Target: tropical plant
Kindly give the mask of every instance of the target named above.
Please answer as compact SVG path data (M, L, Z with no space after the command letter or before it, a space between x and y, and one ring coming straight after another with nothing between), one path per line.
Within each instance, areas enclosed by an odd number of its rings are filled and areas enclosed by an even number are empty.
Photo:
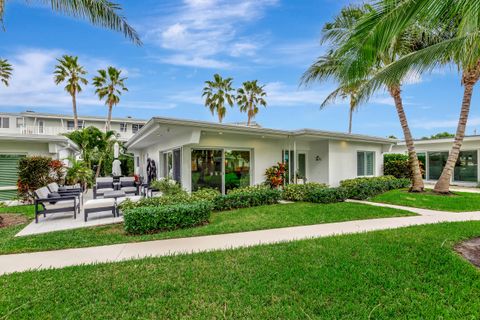
M8 61L7 59L0 59L0 81L6 86L10 85L9 84L9 81L11 77L13 69L11 65Z
M129 91L125 86L124 81L128 78L121 78L121 72L122 71L110 66L105 71L104 69L98 70L99 75L93 78L93 84L96 88L95 92L98 96L100 100L105 99L105 103L108 108L108 113L106 125L106 131L110 130L111 126L112 111L113 107L117 105L120 101L120 96L123 91Z
M250 126L252 119L257 115L259 110L258 105L266 107L267 103L265 99L266 93L263 86L258 85L257 80L243 82L242 88L237 89L237 95L236 100L241 112L246 112L248 116L247 126Z
M333 47L326 54L319 57L305 72L301 79L301 84L308 85L314 82L321 82L329 80L334 80L338 83L338 87L327 96L321 105L321 109L334 102L340 97L342 100L349 99L349 120L348 133L352 133L352 124L353 112L357 110L360 104L358 95L360 88L364 81L360 80L352 81L348 74L344 73L344 64L349 61L335 54L335 50L348 39L348 36L352 31L355 25L361 17L371 10L371 6L365 5L363 6L349 6L342 9L339 15L336 16L333 21L325 24L322 31L321 43L328 43Z
M222 122L226 114L226 103L232 107L234 103L234 97L232 94L233 89L232 84L233 78L227 78L223 79L219 74L214 74L214 81L205 81L206 86L204 87L202 97L206 98L205 99L205 106L208 107L213 116L216 112L220 123Z
M59 64L55 67L54 75L56 77L54 78L55 84L59 85L60 83L67 82L64 89L71 95L72 101L72 105L74 120L74 129L77 130L78 128L78 119L76 98L77 94L82 91L82 84L87 86L88 82L86 78L81 77L87 73L82 66L78 64L78 57L74 56L64 55L61 59L57 59Z
M266 169L265 174L266 179L265 184L275 189L280 187L285 183L287 171L286 167L284 163L278 163L278 164Z
M420 167L413 140L404 109L401 95L402 83L406 81L411 74L405 74L401 77L391 81L378 82L376 87L371 85L371 78L391 63L411 54L418 50L438 42L444 33L435 34L430 28L418 23L409 27L396 37L390 39L389 45L381 49L372 49L372 61L364 62L358 52L363 40L354 36L359 24L376 14L377 7L368 5L363 7L364 14L353 24L345 24L349 31L335 31L328 36L334 39L341 39L342 43L335 50L335 59L342 59L339 64L342 86L353 86L356 90L356 103L364 102L380 87L386 88L393 99L403 132L409 156L411 168L413 174L411 192L422 192L424 188ZM341 21L348 14L342 13L337 20ZM347 7L343 11L356 10L355 7Z
M142 44L139 36L135 30L128 24L126 18L119 13L122 9L120 5L106 0L44 0L43 3L50 4L50 7L55 11L73 17L87 20L94 25L121 32L129 39L138 45ZM2 0L0 3L0 22L3 26L4 22L5 4L6 1ZM32 1L24 1L27 3L36 3Z
M65 179L66 179L67 184L73 185L74 184L80 184L83 190L87 190L88 186L92 185L93 179L93 174L94 176L93 170L89 168L86 162L81 160L78 160L74 157L70 157L66 159L68 159L70 165L67 170Z
M374 90L383 84L393 85L410 73L422 74L428 72L441 65L452 63L456 64L461 74L462 84L464 89L460 115L454 141L446 164L439 179L436 184L434 190L439 193L448 193L452 173L462 145L470 109L472 95L474 87L480 78L480 31L478 27L480 20L480 0L461 1L414 0L394 1L384 0L375 3L375 13L368 16L359 23L353 33L350 48L356 46L358 54L354 57L357 61L361 60L363 64L357 64L356 74L361 74L366 66L373 64L375 59L375 50L384 51L388 50L392 42L406 31L419 23L431 25L431 29L440 35L440 40L435 44L421 48L390 63L372 78L369 84L369 90Z

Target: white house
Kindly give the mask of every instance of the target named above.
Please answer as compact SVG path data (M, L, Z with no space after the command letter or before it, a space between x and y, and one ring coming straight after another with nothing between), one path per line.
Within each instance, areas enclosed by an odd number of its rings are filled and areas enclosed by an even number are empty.
M134 152L136 171L140 176L146 176L147 159L155 160L158 177L170 177L180 182L186 190L193 191L203 187L213 187L225 192L236 187L263 183L265 179L264 174L266 169L280 162L284 162L292 173L289 178L290 182L307 181L325 183L336 187L341 180L363 176L382 176L383 153L390 151L396 140L370 136L304 129L292 131L268 129L259 127L164 118L154 117L144 127L127 142L128 151Z
M446 163L449 153L453 143L453 138L446 138L442 139L416 140L415 145L419 160L424 164L425 170L424 179L428 182L435 182L440 176ZM480 136L475 135L465 137L453 174L451 183L461 185L476 185L480 182L478 174L479 168ZM392 148L392 152L397 153L408 153L404 142L400 142Z

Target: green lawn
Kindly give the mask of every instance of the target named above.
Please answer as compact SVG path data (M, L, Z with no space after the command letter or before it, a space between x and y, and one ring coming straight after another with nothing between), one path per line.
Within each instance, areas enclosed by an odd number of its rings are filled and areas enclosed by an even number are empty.
M393 190L377 196L371 199L371 201L413 207L457 212L480 211L480 194L471 193L455 192L450 195L442 195L436 194L429 190L424 193L410 193L406 190L403 189L399 190Z
M32 236L14 238L15 234L23 228L22 226L0 229L0 254L27 252L102 245L163 239L237 232L302 225L307 225L352 220L400 216L409 216L414 214L406 211L349 203L323 204L296 203L292 204L283 204L257 207L224 212L213 213L210 224L200 227L140 236L125 235L122 224L62 231Z
M0 277L0 316L17 319L50 318L91 319L97 318L200 319L302 319L480 319L480 272L453 251L452 246L463 239L480 235L480 222L461 222L404 228L400 229L301 241L242 249L88 266L69 267L65 269L23 273Z
M20 214L24 215L28 218L30 219L34 219L35 214L33 205L24 205L22 206L0 207L0 214L8 213L15 214Z

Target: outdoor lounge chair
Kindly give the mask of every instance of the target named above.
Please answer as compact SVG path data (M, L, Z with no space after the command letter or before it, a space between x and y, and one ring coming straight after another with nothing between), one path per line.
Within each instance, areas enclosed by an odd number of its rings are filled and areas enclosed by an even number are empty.
M134 177L120 177L119 182L118 189L125 192L128 196L128 194L138 195L139 193L139 186L136 182Z
M52 183L48 184L47 186L50 192L54 194L57 193L61 196L67 196L71 195L78 196L79 202L83 203L83 189L77 186L60 186L55 182Z
M34 191L35 197L34 203L35 215L35 222L38 223L38 215L43 214L45 218L47 214L53 213L68 212L73 211L74 219L76 219L77 210L80 211L80 202L76 200L78 200L78 196L72 195L59 196L56 194L51 193L47 187L43 187ZM41 208L43 210L38 210Z
M97 197L102 196L102 198L105 192L114 191L114 184L113 177L100 177L96 179L96 182L93 188L93 195L94 199L97 199Z

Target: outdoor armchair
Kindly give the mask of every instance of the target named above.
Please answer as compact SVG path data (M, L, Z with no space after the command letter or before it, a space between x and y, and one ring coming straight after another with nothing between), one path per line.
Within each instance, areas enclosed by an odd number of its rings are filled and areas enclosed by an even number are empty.
M138 195L139 193L139 186L136 181L134 177L120 177L119 181L119 185L118 189L125 192L127 194L131 194Z
M100 196L104 197L103 196L105 192L114 191L114 184L113 177L99 177L98 179L97 177L95 184L93 188L93 193L94 199L95 199Z
M64 196L71 196L73 195L78 197L80 203L83 203L83 192L82 188L74 186L65 186L61 187L55 182L48 184L47 187L51 193L56 194L58 194L63 197Z
M35 222L38 223L38 215L43 214L45 218L47 214L54 213L69 212L73 211L74 219L76 219L77 210L80 211L78 196L72 195L58 196L50 192L47 187L43 187L34 191L35 197L34 201L35 217Z

